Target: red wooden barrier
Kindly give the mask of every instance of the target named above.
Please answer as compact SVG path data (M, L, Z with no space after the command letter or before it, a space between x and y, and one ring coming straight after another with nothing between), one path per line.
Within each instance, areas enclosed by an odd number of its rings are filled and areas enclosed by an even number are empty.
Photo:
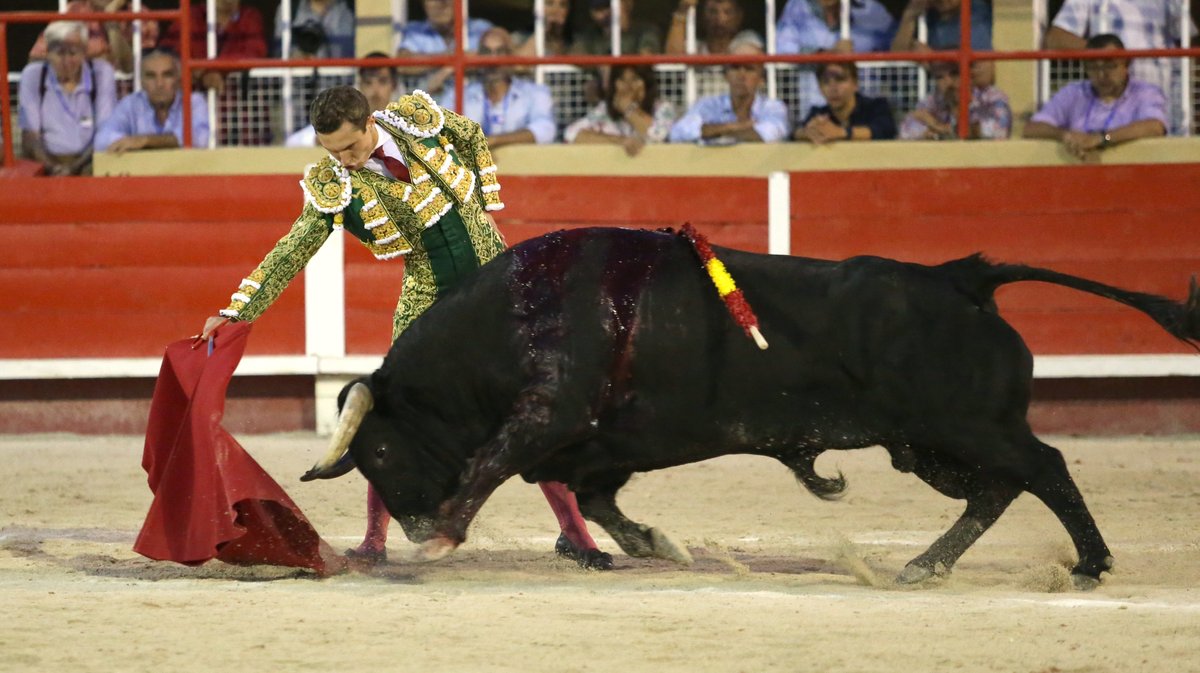
M288 228L302 203L296 176L223 176L178 178L6 179L0 218L0 358L158 357L167 343L197 331L204 318L224 306L237 283ZM1143 291L1182 297L1188 276L1200 270L1200 246L1194 233L1200 228L1200 165L1178 165L805 173L793 175L793 252L834 259L855 254L878 254L930 264L980 250L999 260L1036 263ZM504 177L506 208L498 217L510 243L566 226L620 225L655 228L693 222L717 244L765 252L767 199L766 179L529 177ZM1029 284L1001 290L1001 306L1038 353L1188 352L1138 314L1108 302L1058 288ZM385 350L403 262L376 262L358 243L347 243L347 344L349 353L379 353ZM303 276L258 323L249 354L298 354L304 351ZM138 326L132 333L113 329L117 324Z
M792 253L835 259L856 254L874 254L930 264L981 251L996 260L1043 266L1135 290L1183 298L1190 275L1200 272L1200 238L1195 233L1200 222L1200 164L1181 165L1097 166L985 169L870 171L793 174L792 179ZM1001 288L997 295L1001 310L1038 354L1192 353L1135 311L1109 301L1055 286L1028 283Z

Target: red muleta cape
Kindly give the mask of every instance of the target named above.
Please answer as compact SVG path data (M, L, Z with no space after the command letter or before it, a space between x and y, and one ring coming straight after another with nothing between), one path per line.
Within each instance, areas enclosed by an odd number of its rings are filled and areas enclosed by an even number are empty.
M234 323L221 327L210 355L206 343L194 350L190 339L168 345L153 395L142 463L154 498L133 550L152 559L199 565L213 558L237 565L268 564L312 569L323 575L330 571L321 551L331 552L293 501L221 425L227 387L244 352L250 327L245 323Z

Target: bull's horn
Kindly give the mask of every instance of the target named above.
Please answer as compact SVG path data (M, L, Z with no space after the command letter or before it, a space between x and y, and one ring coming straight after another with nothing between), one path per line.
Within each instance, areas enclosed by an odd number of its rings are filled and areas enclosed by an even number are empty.
M349 390L338 420L338 424L331 438L330 448L324 458L313 466L306 474L301 477L301 481L333 478L347 473L354 463L348 457L349 446L365 416L373 407L373 396L369 388L360 382L353 385Z

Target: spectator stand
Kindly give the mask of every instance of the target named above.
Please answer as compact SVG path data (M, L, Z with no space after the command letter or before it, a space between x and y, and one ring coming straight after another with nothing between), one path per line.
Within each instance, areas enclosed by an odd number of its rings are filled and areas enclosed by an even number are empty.
M19 72L12 72L8 62L7 33L9 24L20 23L46 24L62 19L66 8L66 0L59 0L60 12L0 12L0 71L6 74L6 85L0 88L0 139L3 143L3 166L7 168L15 165L15 150L20 133L16 133L17 119L16 94L20 80ZM136 27L133 38L135 53L134 70L140 70L141 32L139 23L143 20L165 20L178 19L187 23L185 16L188 0L183 0L183 7L179 10L165 10L141 11L141 0L134 0L130 10L118 12L77 12L70 14L69 19L84 21L133 21ZM140 87L136 77L126 76L118 79L119 93L123 95ZM190 146L190 110L184 105L185 138ZM190 75L190 64L186 54L181 56L184 75ZM190 93L190 82L184 82L185 99Z
M290 132L307 124L307 106L313 95L324 87L354 82L354 67L363 63L355 59L273 59L209 60L216 51L215 4L207 1L208 31L206 60L184 58L185 73L195 68L226 70L231 94L218 99L210 93L210 115L214 129L210 142L231 145L260 144L265 137L277 145ZM618 26L613 35L613 56L477 57L458 52L421 59L408 58L391 61L394 65L452 65L461 70L476 64L533 65L536 79L550 87L554 96L556 120L560 127L585 115L588 107L584 97L585 67L624 62L654 65L662 97L685 110L698 98L720 89L722 79L706 85L700 68L716 66L734 60L722 55L645 56L621 55ZM935 60L956 60L964 73L972 60L1036 60L1039 66L1035 97L1039 104L1066 82L1077 78L1082 68L1063 59L1096 57L1082 52L974 52L969 49L928 53L857 53L851 57L861 66L864 93L886 96L900 119L929 91L930 83L920 63ZM846 54L775 55L775 22L767 19L765 26L768 55L744 58L767 64L767 93L785 102L794 115L808 104L796 84L796 69L821 62L846 59ZM1164 55L1179 59L1190 76L1182 79L1171 100L1176 100L1173 124L1190 136L1196 125L1196 76L1191 57L1197 54L1185 36L1185 47L1175 50L1133 50L1130 55ZM132 11L113 14L74 14L80 19L156 19L180 16L178 12L137 12L142 0L134 0ZM1049 20L1047 0L1032 0L1034 13L1033 41L1038 44ZM0 22L48 22L59 17L51 13L0 13ZM407 2L391 0L393 26L402 26L407 19ZM696 17L694 8L689 14L687 29L689 52L696 52ZM849 0L843 0L840 30L843 37L850 36ZM469 0L456 7L456 25L465 32L465 18L470 12ZM963 40L969 38L970 3L962 3ZM534 21L538 54L544 54L544 34L539 21ZM8 72L7 100L12 101L19 75ZM777 0L764 0L766 17L775 17ZM961 116L965 116L970 92L965 86L961 93ZM136 76L121 80L126 91L139 87ZM281 36L285 54L292 41L289 25ZM420 85L414 78L401 82L407 90ZM543 0L535 0L534 17L540 16ZM282 0L284 13L290 12L293 0ZM193 0L181 0L182 9L189 9ZM7 120L9 130L13 127L11 115Z

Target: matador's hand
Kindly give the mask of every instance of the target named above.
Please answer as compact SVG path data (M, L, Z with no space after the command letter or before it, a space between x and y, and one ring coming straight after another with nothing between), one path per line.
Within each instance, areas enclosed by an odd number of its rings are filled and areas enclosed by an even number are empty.
M212 316L206 320L203 330L198 334L193 336L193 340L192 348L195 349L202 343L206 341L221 327L229 322L227 318L220 316Z

